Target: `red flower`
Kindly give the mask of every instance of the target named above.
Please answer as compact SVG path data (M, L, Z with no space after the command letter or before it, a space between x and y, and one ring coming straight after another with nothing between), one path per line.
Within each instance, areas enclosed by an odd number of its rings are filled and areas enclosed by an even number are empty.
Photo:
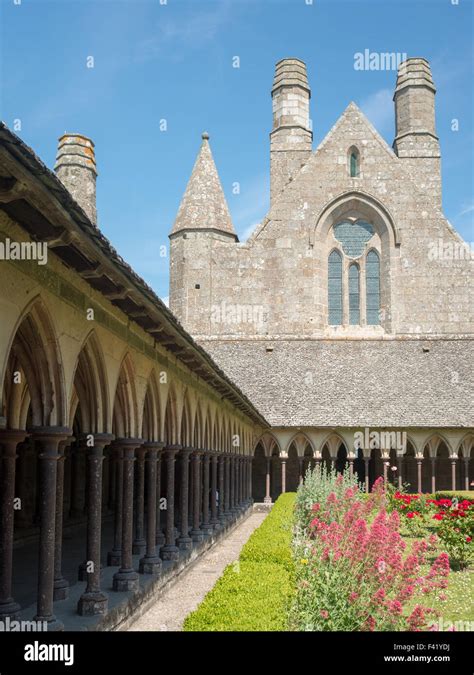
M472 537L468 536L466 538L466 542L469 543L472 541Z
M411 519L415 516L415 513L413 512L409 512L408 514L407 512L407 517Z
M444 514L442 513L438 513L433 516L433 519L439 520L439 521L443 519Z

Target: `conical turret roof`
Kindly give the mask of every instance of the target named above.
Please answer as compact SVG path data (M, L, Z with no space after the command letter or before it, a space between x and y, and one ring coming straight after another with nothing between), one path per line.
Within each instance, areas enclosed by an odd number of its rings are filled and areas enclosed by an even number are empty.
M227 204L209 144L209 137L208 133L202 133L202 144L184 195L182 199L172 231L172 234L184 229L214 229L236 236Z

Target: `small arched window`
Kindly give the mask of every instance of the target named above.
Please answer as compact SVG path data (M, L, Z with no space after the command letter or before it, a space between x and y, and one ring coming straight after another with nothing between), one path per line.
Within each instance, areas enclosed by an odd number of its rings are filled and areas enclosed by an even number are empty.
M380 325L380 261L378 253L374 250L370 250L366 259L366 315L367 325Z
M350 177L358 177L360 170L360 154L357 148L352 147L349 152L349 167Z
M349 268L349 321L350 325L360 325L360 273L359 266L355 264L351 264Z
M330 325L342 325L343 314L342 309L342 256L337 250L333 250L329 256L328 263L328 319Z

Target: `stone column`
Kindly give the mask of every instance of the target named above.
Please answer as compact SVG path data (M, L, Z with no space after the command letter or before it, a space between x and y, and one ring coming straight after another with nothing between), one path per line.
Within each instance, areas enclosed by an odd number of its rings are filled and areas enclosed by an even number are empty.
M62 576L62 551L63 529L63 514L64 482L65 456L66 446L73 438L61 442L58 449L59 455L57 466L56 510L55 527L55 565L53 599L55 601L67 599L69 592L69 582Z
M465 490L468 491L470 490L469 469L469 457L464 457L465 473Z
M189 457L193 450L193 448L185 447L180 451L181 469L180 511L181 533L177 541L179 548L186 551L192 549L192 540L189 534L189 522L188 518L189 514Z
M210 449L203 452L203 517L202 528L205 534L211 534L213 527L210 522L210 512L209 508L210 498Z
M107 554L107 566L116 566L120 565L121 558L122 536L123 487L123 455L122 446L117 442L113 442L111 449L113 456L115 481L114 514L114 541L112 550Z
M176 544L174 520L175 478L175 460L176 454L182 447L178 445L167 445L164 450L164 458L166 462L167 472L166 510L166 536L165 545L160 548L160 555L163 560L168 560L175 561L179 559L179 550Z
M239 459L240 467L240 473L239 496L240 505L241 509L245 509L245 497L244 493L245 479L245 471L246 467L244 455L241 455Z
M60 455L59 444L72 434L69 429L57 427L41 427L33 430L33 437L39 446L40 452L38 456L40 481L39 490L39 506L40 528L37 613L34 621L47 621L49 631L63 630L63 624L57 620L53 612L54 572L55 543L56 501L57 473L57 466Z
M451 458L451 480L452 484L451 488L454 492L456 489L456 458Z
M161 481L162 473L162 458L164 443L160 442L160 444L157 453L156 476L156 492L157 496L156 509L156 546L160 547L164 545L166 541L164 533L161 524L161 495L162 479Z
M398 475L398 486L399 490L402 490L403 486L403 455L397 455Z
M431 460L431 488L433 495L436 491L436 457L432 457Z
M286 457L281 457L281 473L282 489L282 493L286 493Z
M15 526L29 528L33 526L32 516L31 501L33 494L33 482L31 478L31 473L34 463L34 449L28 437L24 443L19 444L17 448L18 454L18 459L16 465L16 469L18 489L18 497L22 508L16 513L14 521Z
M114 448L110 447L107 452L107 459L109 466L109 472L108 479L109 477L108 496L108 503L107 507L109 512L113 512L115 507L116 489L115 491L116 481L116 463L114 460L114 454L113 449Z
M121 560L119 570L114 574L113 581L113 591L134 591L138 590L139 584L139 576L133 566L132 539L133 541L133 505L134 475L135 449L143 444L142 439L127 439L119 439L122 450L123 476L122 507L123 514L122 521Z
M135 461L137 495L135 501L136 508L135 537L133 541L132 552L137 555L143 555L146 550L144 511L145 468L146 447L142 446L136 449L136 463Z
M386 458L382 458L383 469L383 473L384 485L386 485L388 481L388 465L387 467L388 462L387 462Z
M253 466L254 458L251 456L249 456L249 503L252 504L254 500L253 499L253 482L252 478Z
M163 444L159 442L146 442L143 447L146 452L146 471L147 505L146 554L139 560L139 572L143 574L160 574L162 567L162 561L158 554L156 547L156 527L157 505L157 468L158 452L162 449Z
M211 516L210 523L215 530L219 529L219 520L217 510L217 502L218 480L218 453L213 452L211 456L211 496L210 500L211 510Z
M14 513L16 454L17 445L25 440L27 432L19 430L0 430L0 454L1 459L0 468L0 620L4 622L7 617L14 620L18 618L20 607L14 600L12 596L12 568L14 524Z
M264 503L269 504L273 503L272 502L271 495L270 489L271 490L270 480L271 472L271 458L267 456L266 461L266 492L264 500Z
M226 520L225 509L225 456L222 452L218 456L218 491L219 495L218 502L218 517L222 528L224 525Z
M354 472L354 459L350 457L349 459L348 457L349 469L349 474L352 479Z
M369 464L370 458L366 457L364 457L365 473L365 487L366 493L369 493L370 487L369 468Z
M422 493L422 459L417 459L417 489L418 493Z
M299 471L299 484L303 483L304 477L304 457L298 457Z
M114 436L110 434L96 434L91 437L92 446L87 448L86 454L88 481L87 510L87 532L86 573L87 585L85 591L79 599L77 610L80 615L98 615L107 613L108 601L107 595L101 591L100 579L101 567L101 542L102 520L102 477L104 452L104 447L113 441Z
M231 493L230 495L231 487L231 459L229 454L224 454L225 478L225 515L226 519L230 518L231 514Z
M71 463L72 467L71 474L72 481L71 486L71 499L70 518L74 519L83 518L84 514L85 496L85 464L86 448L83 440L78 440L71 454Z
M198 542L203 541L204 534L200 527L200 514L201 488L200 473L201 451L195 450L192 456L193 484L193 497L194 501L193 510L193 527L190 533L192 540Z

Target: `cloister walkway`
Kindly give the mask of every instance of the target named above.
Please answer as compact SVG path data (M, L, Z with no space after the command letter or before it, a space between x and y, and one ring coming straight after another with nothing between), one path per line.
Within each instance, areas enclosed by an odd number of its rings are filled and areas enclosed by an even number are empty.
M128 631L181 631L186 616L196 609L205 596L212 588L222 573L225 567L238 559L240 551L252 533L262 522L266 518L267 512L254 512L235 528L229 535L219 542L180 575L175 582L168 585L162 595L135 621L128 627Z

